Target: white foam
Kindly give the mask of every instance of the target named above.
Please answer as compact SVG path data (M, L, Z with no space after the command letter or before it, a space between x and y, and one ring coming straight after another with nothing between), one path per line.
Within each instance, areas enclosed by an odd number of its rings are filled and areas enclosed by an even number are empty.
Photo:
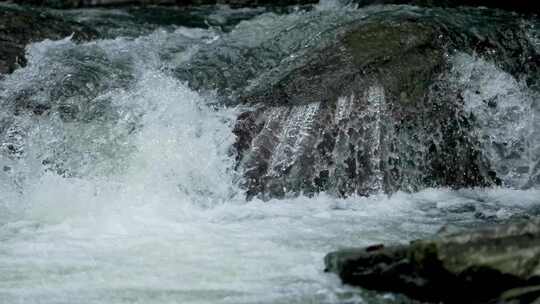
M512 208L539 205L539 191L485 190L454 191L443 189L433 189L414 194L398 193L391 197L378 195L367 198L355 197L340 201L324 194L314 198L301 198L290 200L218 205L211 209L185 208L180 204L160 204L168 188L145 189L144 193L128 188L92 193L91 181L72 181L70 185L58 178L40 186L42 191L60 186L67 191L47 191L47 202L66 201L92 203L99 197L110 202L99 212L89 212L87 216L81 216L82 204L72 205L73 214L60 206L50 205L49 215L56 213L55 224L45 224L43 214L31 220L10 223L0 228L0 262L4 270L0 275L0 300L6 303L130 303L134 302L155 303L280 303L301 302L338 303L348 300L352 303L363 303L365 298L361 291L353 292L340 284L337 277L323 273L323 258L326 253L341 247L362 246L377 243L399 243L432 234L445 224L474 223L474 212L452 214L445 211L464 205L492 205L495 216L503 217L516 211ZM143 204L118 206L117 202L128 198L135 199L140 194L147 198L154 194L157 200Z
M539 144L540 132L537 127L538 119L534 105L537 96L522 83L493 64L466 54L458 54L453 59L452 79L463 91L464 105L466 111L475 115L476 122L479 126L478 136L483 146L484 152L488 157L497 174L507 186L516 187L523 187L530 184L532 178L537 173L534 164L538 161L536 151Z

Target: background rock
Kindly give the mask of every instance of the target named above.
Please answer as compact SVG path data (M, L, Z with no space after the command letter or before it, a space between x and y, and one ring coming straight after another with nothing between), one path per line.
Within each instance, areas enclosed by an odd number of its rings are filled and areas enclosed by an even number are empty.
M58 40L73 35L73 39L78 40L88 40L96 37L96 33L93 30L75 22L61 19L42 11L12 6L0 5L0 74L10 73L16 68L25 64L24 51L27 44L48 39Z

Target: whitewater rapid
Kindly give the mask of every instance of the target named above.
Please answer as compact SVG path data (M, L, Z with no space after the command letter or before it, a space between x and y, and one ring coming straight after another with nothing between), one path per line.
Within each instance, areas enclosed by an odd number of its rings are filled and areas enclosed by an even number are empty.
M442 228L455 230L540 212L540 190L484 189L429 189L411 194L399 192L391 196L383 194L339 199L325 194L264 202L256 199L246 202L235 168L233 125L239 108L220 105L215 92L191 89L170 72L170 66L188 63L192 55L223 36L217 29L190 29L181 27L171 30L159 29L137 38L120 37L78 44L69 39L31 44L27 50L28 64L0 82L0 120L3 124L0 163L0 303L48 304L99 303L385 303L395 301L396 295L372 293L343 286L336 276L324 272L323 256L337 248L365 246L380 243L404 243L417 238L431 236ZM255 43L243 28L255 27L262 33L275 24L305 19L304 12L282 17L271 14L241 25L231 34ZM27 112L19 113L22 99ZM47 107L47 116L38 112Z
M71 191L78 190L79 194L70 197L71 192L59 191L33 203L44 205L31 210L28 219L11 222L0 227L0 263L2 270L0 277L0 299L2 303L364 303L385 303L394 299L394 295L376 295L342 286L338 278L324 272L322 260L326 253L337 248L387 243L400 243L434 234L444 225L455 227L470 227L480 222L478 213L496 220L503 220L516 215L523 215L538 207L539 191L483 190L454 191L443 189L426 190L416 194L399 193L391 197L385 195L341 200L326 196L267 202L253 201L248 203L230 202L207 209L199 207L192 202L166 197L164 201L150 199L140 202L139 192L104 193L100 199L85 186L72 186ZM154 198L162 196L168 189L161 187L148 191L146 195ZM97 210L85 204L98 204L109 203ZM61 181L49 186L62 187ZM119 205L128 196L131 200Z

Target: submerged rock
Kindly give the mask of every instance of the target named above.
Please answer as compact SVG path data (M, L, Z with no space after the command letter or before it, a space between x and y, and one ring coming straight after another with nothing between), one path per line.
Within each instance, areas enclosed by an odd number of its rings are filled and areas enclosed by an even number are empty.
M496 303L531 303L535 300L540 300L540 218L528 221L520 221L459 234L441 235L431 240L415 241L408 245L386 247L381 245L360 249L351 249L334 252L327 255L325 261L327 270L338 274L344 283L376 290L403 293L418 300L449 303L485 303L489 301Z
M494 61L505 73L534 80L538 73L538 54L529 42L520 38L524 36L522 25L509 14L478 10L397 10L370 15L348 25L331 46L315 52L301 66L251 87L241 100L253 108L240 116L235 130L238 140L239 169L243 172L248 195L266 198L323 191L343 196L355 193L362 195L384 191L390 193L400 190L413 191L426 187L468 187L501 184L497 171L493 169L478 131L480 127L476 114L466 109L466 87L452 80L453 56L460 52L480 54Z
M27 44L40 41L47 39L61 39L73 35L73 39L78 40L88 40L96 37L96 33L92 30L78 23L57 18L45 12L31 9L5 5L0 5L0 74L10 73L16 68L25 64L24 52Z

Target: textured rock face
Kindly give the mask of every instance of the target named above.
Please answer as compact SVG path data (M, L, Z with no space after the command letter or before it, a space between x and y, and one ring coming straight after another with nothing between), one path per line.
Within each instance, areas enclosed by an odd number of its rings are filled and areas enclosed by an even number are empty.
M24 53L25 46L30 43L40 41L46 39L61 39L69 36L73 34L73 38L77 40L87 40L97 36L92 30L74 22L62 20L42 12L1 5L0 10L0 74L10 73L17 67L25 64Z
M354 193L365 195L376 192L414 191L424 187L444 186L461 187L494 185L500 182L483 153L476 131L476 116L464 110L464 89L452 84L447 77L448 70L452 68L447 58L457 50L487 54L492 51L496 60L512 74L536 75L536 66L525 72L519 70L523 63L538 56L527 42L510 46L503 42L491 45L489 41L505 41L499 34L504 30L507 35L517 37L521 28L496 16L488 17L490 28L478 23L474 31L468 32L462 25L468 17L458 12L450 16L441 14L420 17L405 13L395 13L380 17L369 17L351 26L349 31L339 37L336 43L313 55L307 63L281 78L268 90L266 82L243 97L243 101L255 109L240 115L235 132L238 137L237 149L249 196L280 197L291 194L325 191L344 196ZM519 56L507 56L518 47Z
M330 253L325 259L327 270L338 274L344 283L371 289L404 293L414 298L422 300L450 303L485 303L490 300L499 303L530 303L540 297L540 220L536 219L526 222L519 222L478 230L473 232L442 236L432 240L416 241L407 246L399 246L385 247L381 245L363 249L350 249Z
M252 135L238 131L242 142L252 142L248 153L244 153L247 147L238 147L244 156L242 166L246 169L247 187L253 193L261 193L265 196L280 196L297 191L313 192L326 190L342 195L353 193L367 194L395 187L401 178L422 178L401 175L399 156L393 153L415 153L411 151L396 151L391 142L397 139L394 135L393 121L407 121L409 116L415 115L417 105L407 104L407 100L417 100L427 93L426 82L435 77L444 65L441 49L428 44L436 38L434 32L417 24L405 22L397 26L377 22L373 24L367 24L348 34L337 44L325 50L305 66L288 75L271 89L248 97L247 103L264 105L259 109L241 117L238 130L244 130L245 124L252 124ZM410 155L408 159L414 162L414 156Z

